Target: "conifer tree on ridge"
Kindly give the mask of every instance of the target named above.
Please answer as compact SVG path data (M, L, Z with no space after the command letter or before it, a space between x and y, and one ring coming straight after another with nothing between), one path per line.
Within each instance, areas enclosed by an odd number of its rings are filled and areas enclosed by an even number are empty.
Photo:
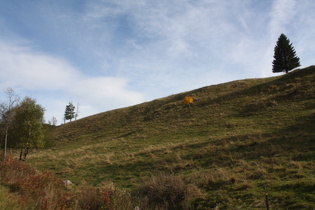
M64 113L65 120L70 120L70 123L72 119L75 118L75 113L74 109L75 111L75 106L72 106L74 105L70 102L69 101L69 105L66 106L65 115Z
M299 57L296 56L296 53L294 48L290 42L290 40L282 33L278 39L277 43L274 49L274 59L272 65L273 63L273 70L272 68L273 73L281 72L285 72L287 73L293 69L300 66Z

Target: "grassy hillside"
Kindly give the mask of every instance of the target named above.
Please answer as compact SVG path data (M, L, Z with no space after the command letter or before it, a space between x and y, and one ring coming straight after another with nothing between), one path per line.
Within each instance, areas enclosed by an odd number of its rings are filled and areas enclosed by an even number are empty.
M294 71L285 75L271 78L242 80L206 87L133 106L102 113L59 126L54 129L55 146L50 149L35 152L28 157L31 164L38 168L51 171L61 177L73 181L76 185L113 186L132 191L142 185L145 180L163 173L172 174L183 179L186 184L195 186L199 198L193 203L196 209L221 207L250 208L263 208L265 187L269 191L270 207L277 207L315 209L315 74L315 66ZM186 96L194 97L194 104L184 105L181 100Z

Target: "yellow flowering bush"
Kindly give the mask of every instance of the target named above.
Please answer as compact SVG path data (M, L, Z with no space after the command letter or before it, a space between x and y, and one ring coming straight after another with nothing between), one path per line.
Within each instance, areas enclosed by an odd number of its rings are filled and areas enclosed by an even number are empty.
M193 103L193 98L190 96L186 96L185 98L184 96L183 103L184 104L188 104Z

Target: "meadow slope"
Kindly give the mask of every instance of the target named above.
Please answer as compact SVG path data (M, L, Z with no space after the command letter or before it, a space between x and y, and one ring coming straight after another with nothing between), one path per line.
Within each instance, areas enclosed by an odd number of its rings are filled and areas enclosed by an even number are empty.
M270 207L315 209L315 65L307 68L295 70L285 75L260 79L247 79L209 86L159 99L133 106L101 113L53 128L54 147L48 149L33 151L27 160L36 168L49 171L64 179L69 179L77 185L112 186L132 191L139 188L145 180L160 174L171 174L182 178L187 185L192 185L197 189L196 198L192 204L195 209L213 208L218 207L227 208L233 206L237 208L263 208L264 203L265 186L270 194ZM185 96L193 96L194 102L188 106L181 103Z

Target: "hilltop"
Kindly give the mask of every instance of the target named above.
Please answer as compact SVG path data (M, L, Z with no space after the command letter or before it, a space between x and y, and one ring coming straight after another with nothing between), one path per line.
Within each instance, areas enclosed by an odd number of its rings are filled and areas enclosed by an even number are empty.
M315 208L315 163L315 66L296 70L284 75L269 78L240 80L222 84L209 86L159 99L133 106L101 113L53 128L54 147L29 154L30 163L37 168L50 171L65 179L69 179L78 185L106 186L111 185L131 191L139 187L144 181L161 173L171 174L182 178L187 184L195 186L200 195L193 205L197 209L234 206L240 208L248 207L252 208L264 206L264 191L266 186L270 195L270 206L292 208ZM195 101L189 105L181 103L185 96L191 96Z

